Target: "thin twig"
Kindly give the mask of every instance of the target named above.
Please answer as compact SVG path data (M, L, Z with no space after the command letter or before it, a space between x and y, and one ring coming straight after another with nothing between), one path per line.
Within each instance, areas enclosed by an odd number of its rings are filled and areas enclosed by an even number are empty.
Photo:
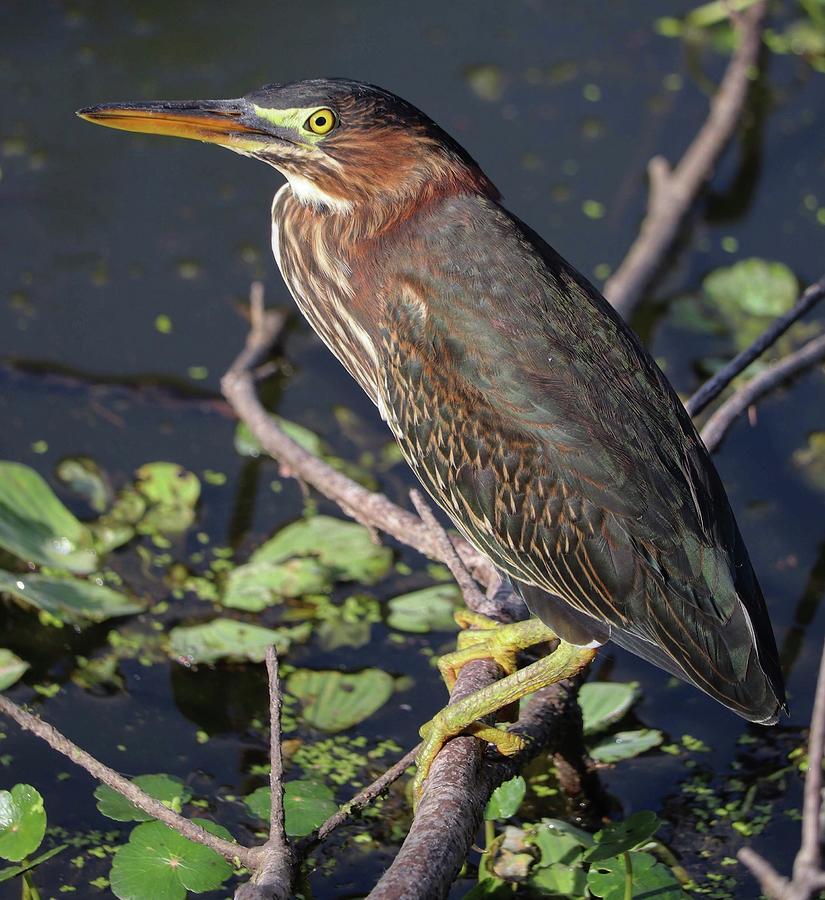
M294 896L293 883L297 873L299 861L293 846L287 837L285 826L281 714L282 703L277 656L274 646L269 646L266 652L266 664L268 676L270 720L270 827L268 839L262 846L254 849L254 870L251 879L236 890L234 900L287 900Z
M712 100L708 117L678 164L671 173L666 159L656 157L649 162L650 189L647 213L637 237L621 264L604 286L604 295L627 320L658 270L684 219L705 183L710 179L719 158L733 136L743 113L752 71L757 62L761 40L761 26L767 6L762 1L741 16L741 25L737 24L739 45Z
M819 362L825 360L825 334L807 342L794 352L769 366L739 389L720 406L707 421L701 433L702 438L708 450L713 453L719 446L726 433L736 418L758 399L791 377Z
M497 611L496 604L482 593L474 579L462 562L455 549L450 536L440 524L420 491L412 488L409 493L411 500L421 519L433 535L439 550L439 554L458 584L468 609L484 614Z
M751 345L736 356L711 378L706 381L689 399L685 405L690 417L696 417L742 372L771 346L799 319L815 306L825 295L825 274L818 281L811 284L801 295L794 306L785 314L776 318L771 324Z
M315 833L307 837L301 845L302 853L318 843L324 840L335 830L367 807L379 797L413 765L420 746L419 744L409 751L397 762L374 781L342 806L323 823Z
M23 728L44 741L55 750L85 770L97 780L113 789L151 817L164 823L184 837L211 849L229 861L239 860L244 866L252 866L254 862L254 852L240 844L230 842L209 833L199 826L148 795L133 783L99 761L71 741L51 725L24 710L4 695L0 694L0 711Z
M269 843L287 849L288 843L285 828L283 772L283 760L281 742L281 715L282 699L279 680L279 664L274 646L270 646L266 653L266 665L268 674L270 705L270 785L271 805Z
M801 832L801 844L794 861L793 876L790 880L778 873L766 859L750 848L744 848L739 851L738 858L751 872L759 883L763 894L774 900L807 900L825 888L825 874L822 870L821 847L825 834L822 817L823 800L822 796L823 776L822 769L825 758L825 647L823 647L811 721L808 748L808 766L804 785L803 814Z

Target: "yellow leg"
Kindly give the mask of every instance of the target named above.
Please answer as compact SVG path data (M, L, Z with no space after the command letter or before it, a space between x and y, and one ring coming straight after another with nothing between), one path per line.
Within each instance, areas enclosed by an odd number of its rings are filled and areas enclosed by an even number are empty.
M556 635L538 619L533 618L509 625L502 625L486 617L468 610L461 610L455 614L456 621L464 628L470 625L481 626L479 630L466 630L459 634L457 643L458 649L441 657L438 661L439 670L449 690L454 687L460 669L471 660L492 659L509 675L515 672L517 667L517 653L539 643L557 640Z
M443 709L420 729L423 745L416 758L417 770L413 784L414 798L418 801L433 761L447 740L459 734L468 732L496 745L504 755L512 755L524 746L524 740L519 736L482 723L478 720L540 689L571 677L591 662L596 651L560 641L554 652L493 684ZM502 626L505 630L515 626Z

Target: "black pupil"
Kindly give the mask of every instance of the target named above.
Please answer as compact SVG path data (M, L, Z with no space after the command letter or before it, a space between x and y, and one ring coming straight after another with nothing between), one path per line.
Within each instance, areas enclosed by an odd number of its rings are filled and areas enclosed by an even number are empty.
M318 116L316 119L316 126L321 128L325 126L327 121L325 116Z

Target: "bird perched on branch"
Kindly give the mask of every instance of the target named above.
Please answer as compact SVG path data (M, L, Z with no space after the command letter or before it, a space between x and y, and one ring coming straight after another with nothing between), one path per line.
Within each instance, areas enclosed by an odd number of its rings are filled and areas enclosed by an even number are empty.
M191 138L214 143L272 165L288 179L272 203L272 244L281 274L310 324L379 408L418 478L467 539L511 579L536 618L504 627L465 614L461 624L482 627L460 635L459 649L441 662L448 684L467 661L491 656L512 675L438 714L423 729L417 788L445 739L468 730L508 753L519 749L522 739L478 720L536 689L572 675L591 660L597 647L610 640L694 685L749 721L772 724L784 702L783 680L766 605L719 476L674 390L636 337L589 282L501 204L498 190L466 151L417 108L381 88L349 80L321 79L265 87L236 100L104 104L79 111L83 118L108 127ZM558 639L553 651L516 674L516 650Z

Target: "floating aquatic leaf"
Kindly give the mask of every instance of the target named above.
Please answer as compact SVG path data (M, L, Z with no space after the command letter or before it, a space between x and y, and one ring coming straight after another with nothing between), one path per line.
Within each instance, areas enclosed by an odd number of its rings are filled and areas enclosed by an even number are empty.
M29 668L29 664L22 660L10 650L4 648L0 648L0 691L5 690L19 680L23 673Z
M328 652L343 646L358 647L364 646L369 642L372 624L381 621L380 607L376 598L365 594L350 595L340 604L331 603L326 597L312 599L317 608L316 616L320 621L316 630L316 636L322 648Z
M582 711L584 732L587 736L599 732L621 719L638 699L637 685L630 683L589 682L581 687L579 694L579 703Z
M127 844L118 849L115 855L110 876L110 887L115 896L123 900L184 900L187 891L199 893L217 889L232 873L232 866L213 850L188 840L160 822L147 822L136 827L131 833ZM195 822L211 833L228 840L233 840L225 828L207 820L194 819Z
M17 574L0 570L0 591L9 593L63 621L78 623L84 621L101 622L109 618L134 614L142 611L146 607L142 602L101 584L77 578L61 577L39 574Z
M802 473L807 481L816 487L825 490L825 430L809 435L807 445L803 448L795 450L792 456L793 463Z
M580 860L587 846L575 834L559 832L539 824L535 826L529 837L529 842L537 846L541 854L539 866L550 866L555 865L572 866Z
M493 792L485 808L484 818L488 820L506 819L512 816L517 812L526 793L526 783L523 777L519 775L498 786Z
M785 264L756 258L739 260L732 266L719 268L708 274L703 281L703 288L712 302L725 311L740 310L751 315L773 318L787 311L795 302L798 292L797 280L793 273Z
M593 835L574 825L563 820L552 818L543 819L536 827L536 842L541 848L543 837L545 833L550 841L564 838L571 838L586 848L592 847L595 843Z
M586 861L593 863L598 861L605 860L624 852L634 849L649 840L658 830L660 823L656 814L651 811L645 810L633 814L624 821L610 824L594 835L595 845L589 850L585 856Z
M171 809L179 813L182 807L191 797L191 793L179 778L163 774L146 774L132 779L133 783L152 798L159 800ZM144 822L152 820L152 817L134 805L122 795L106 785L100 785L94 793L99 812L105 816L116 821L125 822L129 821Z
M333 587L328 569L312 558L296 558L282 563L252 562L238 567L230 572L221 602L224 606L256 612L274 604L280 603L284 598L299 597L309 594L326 593Z
M224 618L219 618L202 625L175 627L170 633L170 645L172 654L191 663L211 663L224 659L263 661L268 647L273 645L279 654L287 652L292 643L306 641L311 631L311 623L303 623L297 626L272 629Z
M688 897L671 871L648 853L629 853L632 867L633 897L649 897L656 900L684 900ZM604 900L624 900L626 870L624 857L614 857L592 864L587 874L587 885L591 894Z
M389 548L375 544L369 531L361 525L327 516L314 516L294 523L284 528L257 550L249 560L253 563L278 563L297 556L316 556L321 564L328 567L336 579L351 580L364 584L374 583L386 574L392 564L392 553Z
M306 779L289 781L284 784L284 800L285 828L287 835L297 837L304 836L311 833L337 811L338 807L334 799L334 793L328 786L316 781ZM254 815L267 823L270 818L271 796L269 787L261 787L245 798L245 803Z
M389 602L388 625L399 630L417 633L425 633L433 630L446 631L458 630L453 614L461 606L462 600L460 589L454 584L440 584L392 598Z
M97 567L98 559L93 547L92 534L60 501L40 475L28 466L8 461L0 461L0 545L17 556L27 561L80 573L89 573Z
M528 886L538 890L542 894L565 898L565 900L578 900L587 896L587 877L583 869L578 866L557 863L544 867L534 867L527 882Z
M289 675L286 684L287 692L303 701L303 718L309 725L327 732L343 731L369 717L389 699L394 689L394 680L389 674L381 670L372 668L355 673L343 673L336 671L319 671L300 669Z
M286 434L307 451L317 456L322 456L326 448L324 443L318 435L305 427L276 415L270 415L271 420L281 428ZM237 452L243 456L257 458L264 451L261 444L245 423L240 422L236 427L234 439L234 445Z
M642 729L640 730L618 732L609 735L595 746L589 749L589 755L595 760L605 763L610 763L637 756L655 747L660 746L664 738L660 731L653 729Z
M501 67L493 64L479 64L466 67L464 71L464 76L470 89L481 99L490 102L495 102L501 98L504 88L504 75Z
M196 505L200 495L200 481L195 474L187 471L177 464L165 462L154 462L143 465L136 473L136 488L150 504L139 525L140 530L149 533L155 532L175 534L185 531L194 521Z
M35 851L43 840L46 827L46 815L42 796L35 788L27 784L15 784L10 791L0 789L0 857L13 862L20 861Z
M109 504L112 494L111 487L105 474L95 461L87 457L69 457L62 460L56 467L56 474L58 479L71 490L86 501L92 509L99 513L103 512Z

